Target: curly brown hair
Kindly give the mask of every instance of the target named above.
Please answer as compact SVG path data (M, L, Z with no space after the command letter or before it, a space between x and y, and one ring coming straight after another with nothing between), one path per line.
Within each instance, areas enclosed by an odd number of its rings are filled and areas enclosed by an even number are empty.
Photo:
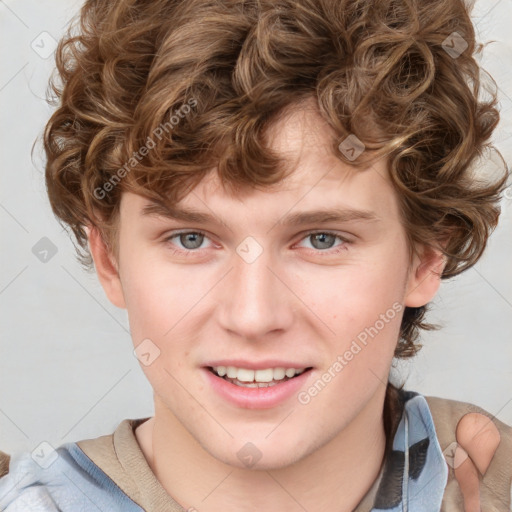
M499 120L496 83L487 73L486 82L492 85L484 101L482 71L474 57L483 47L475 43L474 28L463 0L237 0L118 0L88 0L56 51L57 74L50 83L58 105L44 132L47 189L54 214L74 232L79 259L90 268L86 226L95 225L116 255L116 231L121 193L126 190L168 202L179 201L215 166L224 185L235 191L244 187L265 188L281 181L287 173L282 160L268 148L267 129L286 109L313 97L321 115L334 130L332 149L342 161L353 166L368 165L368 157L387 157L390 177L397 192L410 249L421 243L442 248L447 260L441 278L454 276L476 264L499 217L499 202L509 171L504 161L499 176L483 179L474 164L491 146L489 139ZM405 309L395 357L412 357L422 346L417 341L420 330L436 327L425 322L426 306ZM348 135L355 135L367 147L361 158L352 161L337 147Z

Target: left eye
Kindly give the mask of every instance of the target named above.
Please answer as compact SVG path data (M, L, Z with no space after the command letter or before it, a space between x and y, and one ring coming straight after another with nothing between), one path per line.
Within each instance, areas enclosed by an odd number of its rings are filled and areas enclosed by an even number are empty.
M329 232L316 232L312 233L308 233L302 240L306 240L310 239L312 241L313 249L321 250L324 249L329 249L333 248L333 244L337 238L338 239L345 243L345 240L337 234Z

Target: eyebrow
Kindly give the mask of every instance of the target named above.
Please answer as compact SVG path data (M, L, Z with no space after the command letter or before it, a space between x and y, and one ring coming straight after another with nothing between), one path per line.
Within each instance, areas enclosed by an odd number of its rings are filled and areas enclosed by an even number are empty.
M278 220L276 224L282 226L297 226L309 224L318 224L332 222L365 221L370 222L382 220L375 213L369 210L362 210L350 208L329 208L298 212L286 215ZM152 201L142 209L141 216L154 216L161 217L188 222L193 222L207 224L219 223L224 225L228 224L223 219L214 215L191 208L179 207Z

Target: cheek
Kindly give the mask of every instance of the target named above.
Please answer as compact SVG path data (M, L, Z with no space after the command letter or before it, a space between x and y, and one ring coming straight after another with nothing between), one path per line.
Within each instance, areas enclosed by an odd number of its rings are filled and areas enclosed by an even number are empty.
M175 318L185 300L186 289L166 272L164 267L156 261L140 258L134 255L125 261L124 274L129 277L123 279L123 290L129 317L134 345L146 338L154 339L157 344L172 327Z
M200 272L191 265L173 265L159 258L143 258L135 250L125 264L125 273L130 278L124 281L123 287L133 342L135 347L144 340L149 339L157 345L163 354L171 353L174 367L196 334L195 328L202 322L199 316L203 314L205 304L205 292L215 283L209 284L208 275Z
M361 328L373 324L395 304L403 302L403 290L404 274L396 269L377 265L370 269L366 268L361 273L348 280L346 288L346 299L342 303L345 309L347 315L354 323Z
M184 380L182 373L187 360L187 352L192 334L189 323L193 317L194 311L190 311L195 296L196 301L200 291L192 292L179 272L171 273L155 261L140 263L144 260L134 258L132 267L125 265L125 270L131 277L125 284L124 288L132 340L142 370L156 393L162 395L181 396L182 402L187 398L181 395L179 383ZM144 354L149 354L148 358L144 360Z
M324 278L308 278L301 293L308 298L311 309L323 322L328 342L331 362L348 351L347 356L351 361L350 366L354 368L370 364L377 359L388 361L392 356L398 339L403 311L404 287L407 269L407 253L405 244L401 238L396 238L390 246L384 248L372 257L364 261L354 261L349 265L335 269L331 268Z
M339 334L343 332L354 334L354 330L360 329L373 324L381 314L385 314L396 303L402 303L406 273L405 262L398 261L398 254L392 262L384 259L343 267L331 272L322 279L316 279L308 278L302 292L302 296L308 297L308 303L313 311ZM388 316L393 316L396 307Z

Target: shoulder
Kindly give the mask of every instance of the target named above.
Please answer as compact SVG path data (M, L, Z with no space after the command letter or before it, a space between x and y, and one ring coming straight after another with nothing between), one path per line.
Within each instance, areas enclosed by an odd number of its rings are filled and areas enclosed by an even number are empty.
M482 408L470 403L436 397L425 396L432 416L439 443L445 457L449 470L442 510L459 509L481 506L485 510L510 510L512 475L512 427L503 422Z
M7 474L9 470L10 455L0 450L0 478Z
M27 511L62 512L94 509L115 511L142 512L142 508L135 503L93 462L89 459L77 443L67 443L54 450L48 443L42 443L32 452L19 452L9 455L0 451L0 510L7 512ZM97 437L97 442L101 445L105 444L112 435Z

